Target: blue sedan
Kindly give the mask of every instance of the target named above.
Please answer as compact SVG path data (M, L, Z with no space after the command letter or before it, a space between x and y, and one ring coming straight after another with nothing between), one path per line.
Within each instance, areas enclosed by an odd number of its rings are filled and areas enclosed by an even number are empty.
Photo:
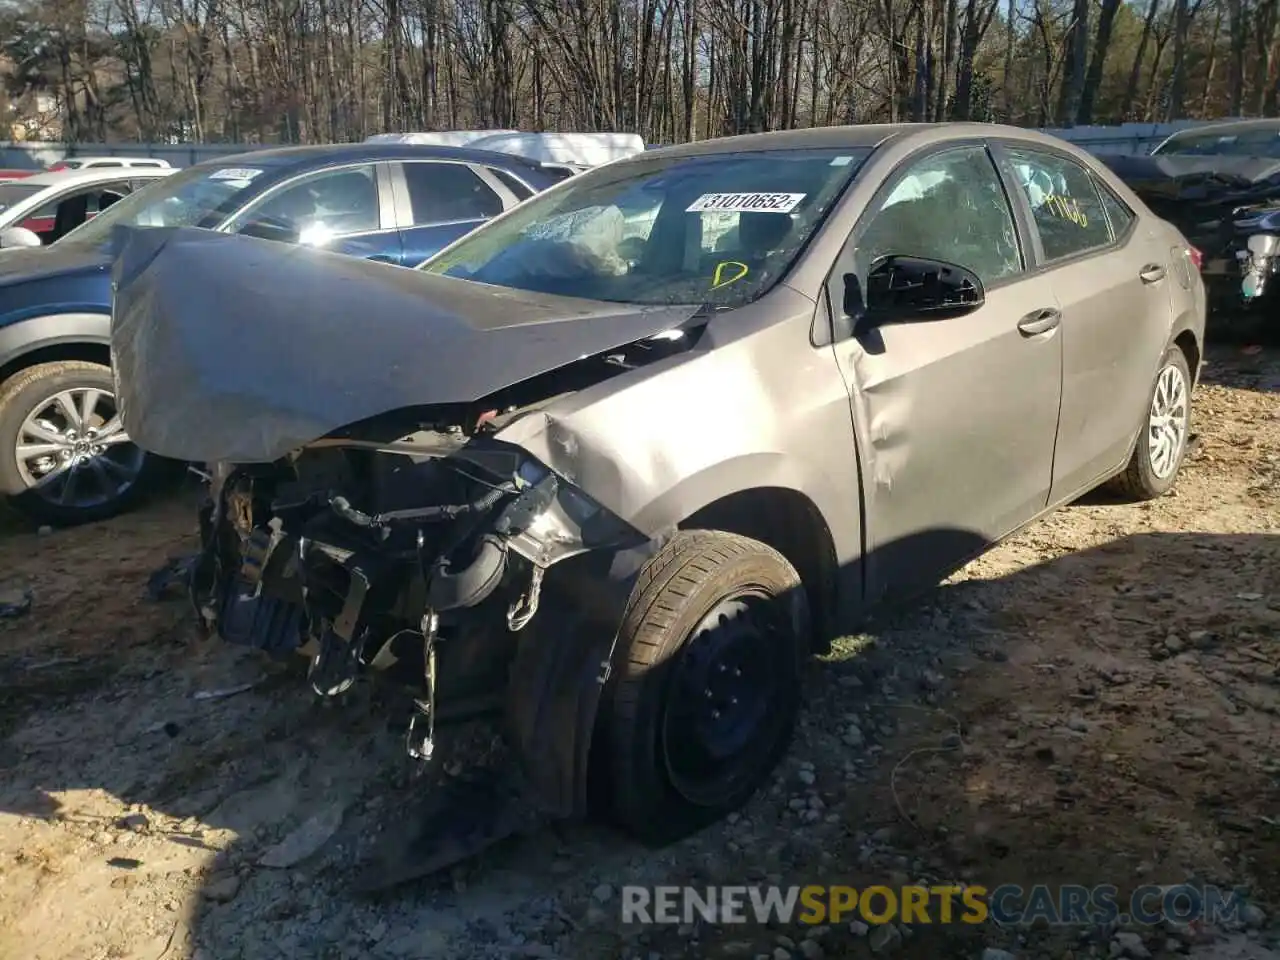
M110 366L110 241L114 226L193 226L305 244L407 267L415 266L454 240L570 174L511 155L456 148L366 143L270 149L210 160L181 171L121 199L47 248L0 249L0 491L18 508L43 522L66 524L104 517L124 510L140 493L154 460L132 444L120 426Z

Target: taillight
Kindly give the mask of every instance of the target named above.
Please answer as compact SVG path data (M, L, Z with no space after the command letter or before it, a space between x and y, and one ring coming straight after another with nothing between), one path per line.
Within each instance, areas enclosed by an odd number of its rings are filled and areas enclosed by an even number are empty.
M1193 246L1188 246L1187 251L1189 257L1197 270L1198 271L1202 270L1203 264L1203 252Z

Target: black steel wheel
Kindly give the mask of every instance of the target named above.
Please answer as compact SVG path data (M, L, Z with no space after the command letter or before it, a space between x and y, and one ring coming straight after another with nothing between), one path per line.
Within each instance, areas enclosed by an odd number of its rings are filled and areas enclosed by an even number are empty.
M711 531L680 533L642 572L625 615L620 639L623 664L609 703L607 738L613 819L647 843L668 843L714 822L746 801L772 771L788 746L799 707L800 670L809 640L809 610L798 574L786 559L765 544L737 535Z

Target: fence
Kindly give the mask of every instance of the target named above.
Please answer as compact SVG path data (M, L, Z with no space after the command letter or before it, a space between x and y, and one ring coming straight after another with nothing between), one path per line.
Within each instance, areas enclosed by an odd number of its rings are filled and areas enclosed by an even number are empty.
M176 167L186 166L208 159L267 148L263 145L213 144L80 143L72 145L53 142L22 142L0 141L0 167L39 169L70 156L101 156L146 157L163 159ZM1203 121L1183 120L1162 124L1131 123L1114 126L1085 126L1066 129L1048 129L1044 130L1094 153L1146 154L1175 130L1202 125Z

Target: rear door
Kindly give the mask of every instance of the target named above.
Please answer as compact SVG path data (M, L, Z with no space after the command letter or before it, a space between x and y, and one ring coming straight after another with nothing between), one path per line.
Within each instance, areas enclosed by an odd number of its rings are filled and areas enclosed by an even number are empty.
M460 162L440 160L394 162L392 177L403 248L402 266L415 267L452 242L518 203L521 198L487 168Z
M1002 148L1006 172L1016 183L1014 191L1035 227L1035 252L1039 272L1048 279L1062 308L1063 393L1051 499L1057 502L1121 467L1144 418L1153 378L1170 330L1170 246L1148 227L1078 161L1051 148L1008 142Z
M868 599L929 583L1042 510L1049 495L1060 394L1062 346L1056 323L1057 305L1049 280L1027 271L1022 249L1028 232L1017 223L1008 193L983 142L945 145L904 161L862 216L835 268L827 294L837 319L834 353L853 394L854 416L863 440L862 485L866 501ZM864 285L869 266L880 256L895 255L925 257L957 264L975 272L985 287L985 305L961 317L925 318L862 329L842 308L845 273L854 273Z

